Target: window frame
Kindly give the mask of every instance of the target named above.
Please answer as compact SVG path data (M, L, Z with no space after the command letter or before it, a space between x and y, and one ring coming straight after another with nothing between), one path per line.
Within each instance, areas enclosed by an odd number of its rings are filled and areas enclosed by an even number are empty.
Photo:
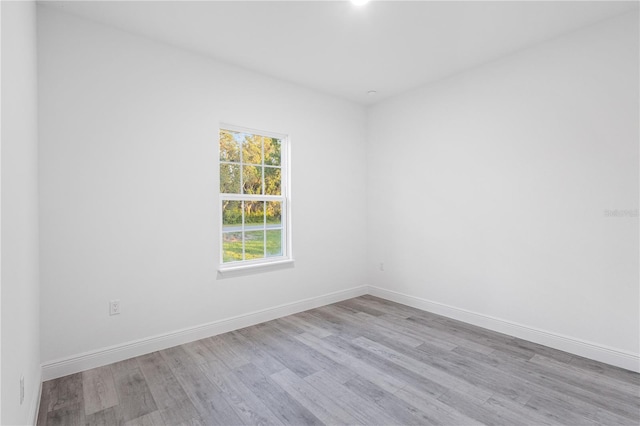
M221 273L268 268L293 264L291 229L291 209L290 156L290 138L288 134L261 130L224 123L220 123L218 130L217 152L218 176L219 249L220 250L218 271ZM265 166L264 151L262 155L262 190L263 194L223 193L220 186L220 175L221 165L230 163L220 160L220 134L223 130L279 139L281 144L280 153L280 170L281 176L280 195L265 195L265 175L264 170ZM239 201L277 201L282 203L281 214L281 242L282 246L281 255L267 257L265 243L265 257L257 259L246 259L224 263L224 234L222 205L224 200ZM241 227L243 248L243 254L245 241L244 232L245 232L244 209ZM241 146L239 164L241 169L246 164L252 164L243 162ZM240 184L240 191L243 191L242 178ZM265 222L264 227L266 243L266 232L267 228Z

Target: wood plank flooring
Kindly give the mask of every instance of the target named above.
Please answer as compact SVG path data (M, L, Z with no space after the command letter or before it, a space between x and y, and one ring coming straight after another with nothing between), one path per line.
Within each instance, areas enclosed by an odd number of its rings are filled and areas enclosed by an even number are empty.
M443 424L448 425L640 425L640 375L621 369L370 296L357 298L50 381L44 383L37 425L318 425L324 424L401 425Z

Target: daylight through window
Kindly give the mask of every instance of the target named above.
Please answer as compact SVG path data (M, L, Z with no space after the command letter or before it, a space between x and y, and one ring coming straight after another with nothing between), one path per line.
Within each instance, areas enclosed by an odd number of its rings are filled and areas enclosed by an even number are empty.
M226 126L219 131L221 223L221 264L226 265L236 265L269 263L290 258L287 243L288 217L286 167L287 137L280 135L246 130Z

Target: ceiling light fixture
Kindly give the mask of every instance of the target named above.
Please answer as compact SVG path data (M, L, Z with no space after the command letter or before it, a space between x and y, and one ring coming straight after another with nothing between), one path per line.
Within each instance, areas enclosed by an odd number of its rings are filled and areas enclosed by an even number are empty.
M357 6L362 6L369 2L369 0L351 0L352 3Z
M374 90L370 90L366 93L370 96L376 95L377 93L378 92Z

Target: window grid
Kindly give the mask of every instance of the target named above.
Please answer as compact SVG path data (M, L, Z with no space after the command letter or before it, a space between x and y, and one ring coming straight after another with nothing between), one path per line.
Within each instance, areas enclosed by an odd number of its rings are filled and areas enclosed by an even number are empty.
M219 160L220 165L237 166L239 173L240 193L226 193L220 192L221 206L224 214L224 201L237 201L240 205L241 215L240 232L242 257L238 260L225 260L224 241L226 236L231 236L239 231L225 231L224 217L221 217L221 231L222 237L221 246L221 264L235 264L249 262L269 263L274 260L287 259L289 254L288 239L288 204L286 196L287 186L286 174L287 160L286 155L288 147L286 137L280 136L271 136L262 132L238 130L228 127L223 127L220 132L227 131L231 133L241 133L245 135L244 139L236 141L239 151L239 162ZM245 166L261 167L260 174L260 194L251 194L246 192L245 183ZM261 160L260 164L252 162L246 163L244 153L248 135L260 137L260 152ZM247 229L246 203L259 202L262 207L262 222L260 227L256 229L256 224L251 223L251 228ZM262 232L262 244L261 251L258 256L247 258L247 232ZM277 139L280 151L278 160L279 166L268 165L265 156L265 138ZM276 171L280 169L279 178L279 195L266 194L267 190L267 169ZM278 215L280 222L276 225L267 223L269 209L274 207L270 203L277 202L279 206ZM278 231L280 236L276 250L270 250L269 245L269 231Z

